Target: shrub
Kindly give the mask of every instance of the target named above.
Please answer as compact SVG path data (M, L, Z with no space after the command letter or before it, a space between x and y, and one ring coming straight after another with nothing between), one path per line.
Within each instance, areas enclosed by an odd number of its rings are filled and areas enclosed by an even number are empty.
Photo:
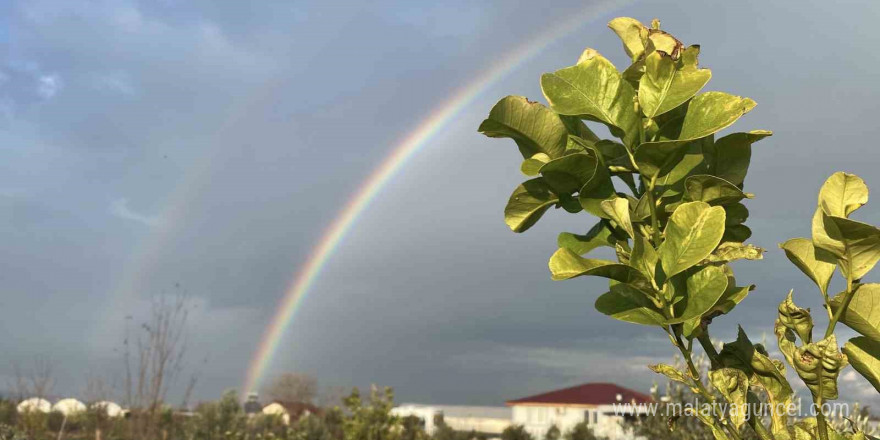
M757 106L751 99L716 91L700 92L713 74L698 65L699 45L686 46L653 21L650 28L631 18L616 18L608 26L619 36L632 63L622 72L594 49L585 49L576 64L541 76L541 88L550 108L519 96L506 96L495 105L478 130L491 138L513 138L523 159L519 170L530 178L514 190L505 209L505 223L515 232L525 232L552 207L576 214L583 212L598 219L585 233L559 233L558 249L550 258L549 267L554 281L590 276L609 278L609 290L595 299L596 310L617 320L656 328L666 334L685 362L685 370L668 365L653 365L651 369L694 390L706 402L726 401L731 411L692 411L682 415L695 416L718 440L741 439L740 430L746 423L762 439L865 437L863 432L839 433L827 425L822 404L838 398L837 376L849 363L880 391L880 305L880 285L860 282L880 258L880 228L849 219L849 215L867 202L868 190L861 178L847 173L833 173L820 190L811 239L792 239L781 245L792 262L817 284L828 312L828 325L821 340L812 340L813 319L809 310L795 306L791 295L779 305L775 331L781 353L811 393L818 415L794 423L786 413L795 395L781 360L771 358L762 344L753 344L741 327L736 341L725 344L719 353L711 343L709 325L730 312L753 291L755 285L738 285L729 262L762 259L764 250L746 242L752 232L745 224L750 212L743 203L755 195L743 191L753 144L773 134L763 129L715 136ZM846 343L842 353L833 332L839 321L862 334ZM845 280L845 290L832 298L828 293L829 280L837 269ZM771 405L768 427L750 405L758 402L763 394ZM695 340L712 364L705 376L695 367ZM617 261L584 257L599 247L611 248ZM586 123L602 123L616 139L600 139Z

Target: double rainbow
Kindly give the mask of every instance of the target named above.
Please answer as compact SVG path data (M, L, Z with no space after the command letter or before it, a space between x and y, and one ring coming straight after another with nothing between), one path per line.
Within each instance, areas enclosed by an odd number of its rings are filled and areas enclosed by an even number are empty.
M431 138L455 119L456 115L484 91L548 46L597 18L629 3L629 1L619 0L589 6L565 21L557 24L510 52L436 108L412 131L399 141L381 165L366 179L326 231L311 253L304 266L299 270L279 304L276 312L265 331L259 345L250 362L241 390L242 394L257 390L298 308L320 274L325 264L361 215L384 187L415 153L428 144Z

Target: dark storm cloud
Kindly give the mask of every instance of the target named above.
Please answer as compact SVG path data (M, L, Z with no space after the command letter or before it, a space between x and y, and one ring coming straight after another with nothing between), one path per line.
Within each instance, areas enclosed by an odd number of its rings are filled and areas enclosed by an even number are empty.
M196 300L191 358L201 377L196 395L207 398L240 384L247 362L295 271L352 192L398 141L435 107L503 54L584 6L579 0L560 3L551 10L536 4L503 2L418 5L411 2L254 3L101 1L78 5L61 1L30 1L3 6L0 42L7 55L0 62L0 140L8 148L0 169L0 209L11 233L0 253L4 268L3 329L22 336L0 341L0 349L21 361L42 353L62 363L58 392L78 393L86 369L115 371L125 315L143 313L150 295L173 291L177 282ZM515 236L503 225L501 211L510 191L521 179L514 145L477 136L474 130L497 97L513 93L540 98L537 78L541 72L570 64L587 44L623 64L618 41L603 25L616 14L654 18L687 42L703 45L702 63L715 71L711 89L751 96L760 106L737 125L743 129L773 128L777 135L756 145L747 189L759 194L749 205L756 243L770 249L765 263L738 265L739 282L760 285L735 315L719 319L716 337L732 338L739 322L757 339L771 328L775 306L790 287L817 311L814 292L774 247L785 238L806 235L817 188L828 174L839 169L861 174L869 181L880 159L870 141L876 137L872 59L874 10L843 11L839 5L714 5L656 2L618 8L551 46L483 94L416 155L367 210L326 267L288 331L272 371L293 369L316 373L325 385L394 384L401 399L427 402L497 404L508 398L587 380L613 380L645 390L655 378L641 366L670 358L664 339L646 329L609 320L592 309L594 298L605 290L601 280L550 282L546 267L558 230L585 231L592 220L553 213L529 233ZM880 211L870 205L858 213L869 220ZM861 378L846 379L856 389Z

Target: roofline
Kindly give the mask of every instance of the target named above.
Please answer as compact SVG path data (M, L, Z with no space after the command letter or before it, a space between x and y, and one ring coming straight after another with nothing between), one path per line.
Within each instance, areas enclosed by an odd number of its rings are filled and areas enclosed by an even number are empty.
M584 408L589 409L596 408L603 405L611 405L609 404L584 404L562 403L546 402L512 401L506 401L505 405L510 407L517 406L552 406L561 407L580 408Z

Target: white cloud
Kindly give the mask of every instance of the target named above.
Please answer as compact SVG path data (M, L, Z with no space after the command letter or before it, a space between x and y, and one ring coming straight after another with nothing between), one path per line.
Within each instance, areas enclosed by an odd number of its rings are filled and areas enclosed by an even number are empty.
M51 99L60 91L63 86L60 76L56 74L47 74L39 76L38 80L37 93L45 99Z
M587 368L593 375L617 375L621 374L650 376L650 372L646 366L652 364L670 362L670 355L659 356L627 355L621 353L583 349L517 346L513 345L497 345L486 349L463 353L454 357L457 363L502 371L506 369L540 371L567 378L582 378Z
M161 218L158 216L150 216L138 213L129 208L127 198L121 198L116 200L111 204L110 211L111 214L119 218L135 221L151 227L161 224Z

